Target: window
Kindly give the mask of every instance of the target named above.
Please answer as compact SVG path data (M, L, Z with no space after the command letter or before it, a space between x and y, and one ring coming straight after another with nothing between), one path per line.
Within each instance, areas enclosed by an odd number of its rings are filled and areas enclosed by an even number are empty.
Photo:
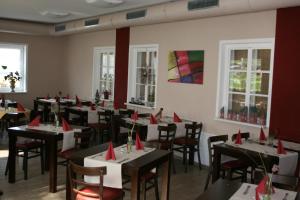
M97 47L95 48L94 49L94 66L93 93L93 97L95 96L96 90L98 90L100 95L100 99L105 99L104 93L108 93L108 98L109 100L113 100L114 92L114 85L115 63L115 49L112 47Z
M271 94L272 78L274 39L256 39L258 40L236 41L224 41L220 42L219 87L217 107L217 117L221 119L263 126L269 126L269 117Z
M21 78L20 80L16 82L15 87L15 92L27 92L27 45L23 44L14 44L0 43L0 66L4 66L0 68L0 92L9 92L11 91L10 87L10 83L9 80L4 80L4 76L8 75L11 72L16 73L14 72L18 72Z
M135 46L131 46L130 53L130 64L128 78L128 96L127 101L131 104L136 104L151 108L155 107L156 101L156 87L157 81L158 49L158 45L139 45Z

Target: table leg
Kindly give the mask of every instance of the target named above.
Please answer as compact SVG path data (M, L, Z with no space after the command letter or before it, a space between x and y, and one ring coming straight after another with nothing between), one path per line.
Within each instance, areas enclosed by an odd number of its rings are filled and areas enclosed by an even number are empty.
M70 174L68 165L67 163L66 172L66 200L71 200L71 186L69 178L69 172Z
M135 170L131 177L131 200L139 200L140 198L140 182L139 171L137 170Z
M218 180L220 176L221 162L221 154L220 149L219 151L216 147L214 150L213 162L212 165L213 165L212 176L212 180L213 184L216 180Z
M44 150L45 156L45 171L49 171L49 167L50 163L49 160L50 162L49 156L50 148L50 144L48 140L46 140L45 143L45 152Z
M9 133L9 156L8 161L9 173L9 177L8 179L9 183L15 183L16 171L16 136L12 134Z
M168 160L162 164L162 179L161 198L159 199L163 200L167 200L169 199L169 195L170 179L170 166L171 168L170 161L170 155L168 159Z
M55 193L57 190L56 185L57 187L57 141L55 137L54 137L50 139L49 144L49 184L49 191L53 193Z

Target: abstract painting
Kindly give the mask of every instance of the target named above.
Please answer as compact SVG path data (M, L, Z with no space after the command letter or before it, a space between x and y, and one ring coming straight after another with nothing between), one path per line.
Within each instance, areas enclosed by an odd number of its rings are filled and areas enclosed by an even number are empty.
M204 61L204 51L202 50L192 50L188 51L170 51L168 57L168 82L186 83L199 84L203 84Z

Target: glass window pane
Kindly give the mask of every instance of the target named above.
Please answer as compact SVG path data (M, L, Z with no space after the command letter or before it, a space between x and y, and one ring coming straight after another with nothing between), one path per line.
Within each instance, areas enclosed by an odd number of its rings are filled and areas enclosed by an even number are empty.
M229 94L228 105L228 111L239 112L241 108L245 107L245 95L237 94Z
M230 55L230 69L233 70L246 70L247 68L248 52L248 50L246 49L244 50L231 50Z
M142 101L146 100L145 99L145 85L138 85L137 83L136 88L136 99Z
M269 71L270 69L271 49L254 49L252 52L252 70L264 70Z
M108 57L106 53L102 53L101 55L102 59L101 58L102 62L101 60L102 66L108 66Z
M267 112L268 102L268 98L266 97L261 97L252 95L251 97L250 95L250 101L249 118L249 122L252 123L256 124L265 125L266 123Z
M136 83L142 84L146 84L147 82L147 75L148 73L146 68L138 68L137 71Z
M148 86L148 102L154 103L155 101L155 86Z
M142 67L143 68L147 67L146 66L146 52L138 52L137 55L137 67L140 68Z
M245 72L230 72L229 75L229 91L238 92L246 92L246 85L247 73Z
M114 53L110 52L112 53L109 53L109 61L108 66L114 67L115 63L115 58Z
M102 80L106 80L108 77L107 71L107 67L102 66L100 69L100 75L101 73L100 79Z
M251 78L251 91L249 91L253 94L259 94L268 95L269 87L269 74L267 73L252 73Z
M151 68L149 68L148 71L148 84L155 85L156 83L156 74L155 69Z

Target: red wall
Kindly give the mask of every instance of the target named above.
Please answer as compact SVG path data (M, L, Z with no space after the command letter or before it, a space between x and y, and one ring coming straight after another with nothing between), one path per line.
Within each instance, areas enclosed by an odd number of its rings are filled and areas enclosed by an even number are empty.
M270 126L270 131L278 129L278 134L281 138L290 140L300 142L300 7L294 7L290 8L278 9L277 14L276 27L275 50L274 64L273 81L272 96Z
M116 41L115 62L115 78L114 99L114 104L115 108L123 108L127 107L123 104L127 101L127 94L128 68L129 46L130 32L130 28L128 27L124 27L126 28L121 28L116 30Z

